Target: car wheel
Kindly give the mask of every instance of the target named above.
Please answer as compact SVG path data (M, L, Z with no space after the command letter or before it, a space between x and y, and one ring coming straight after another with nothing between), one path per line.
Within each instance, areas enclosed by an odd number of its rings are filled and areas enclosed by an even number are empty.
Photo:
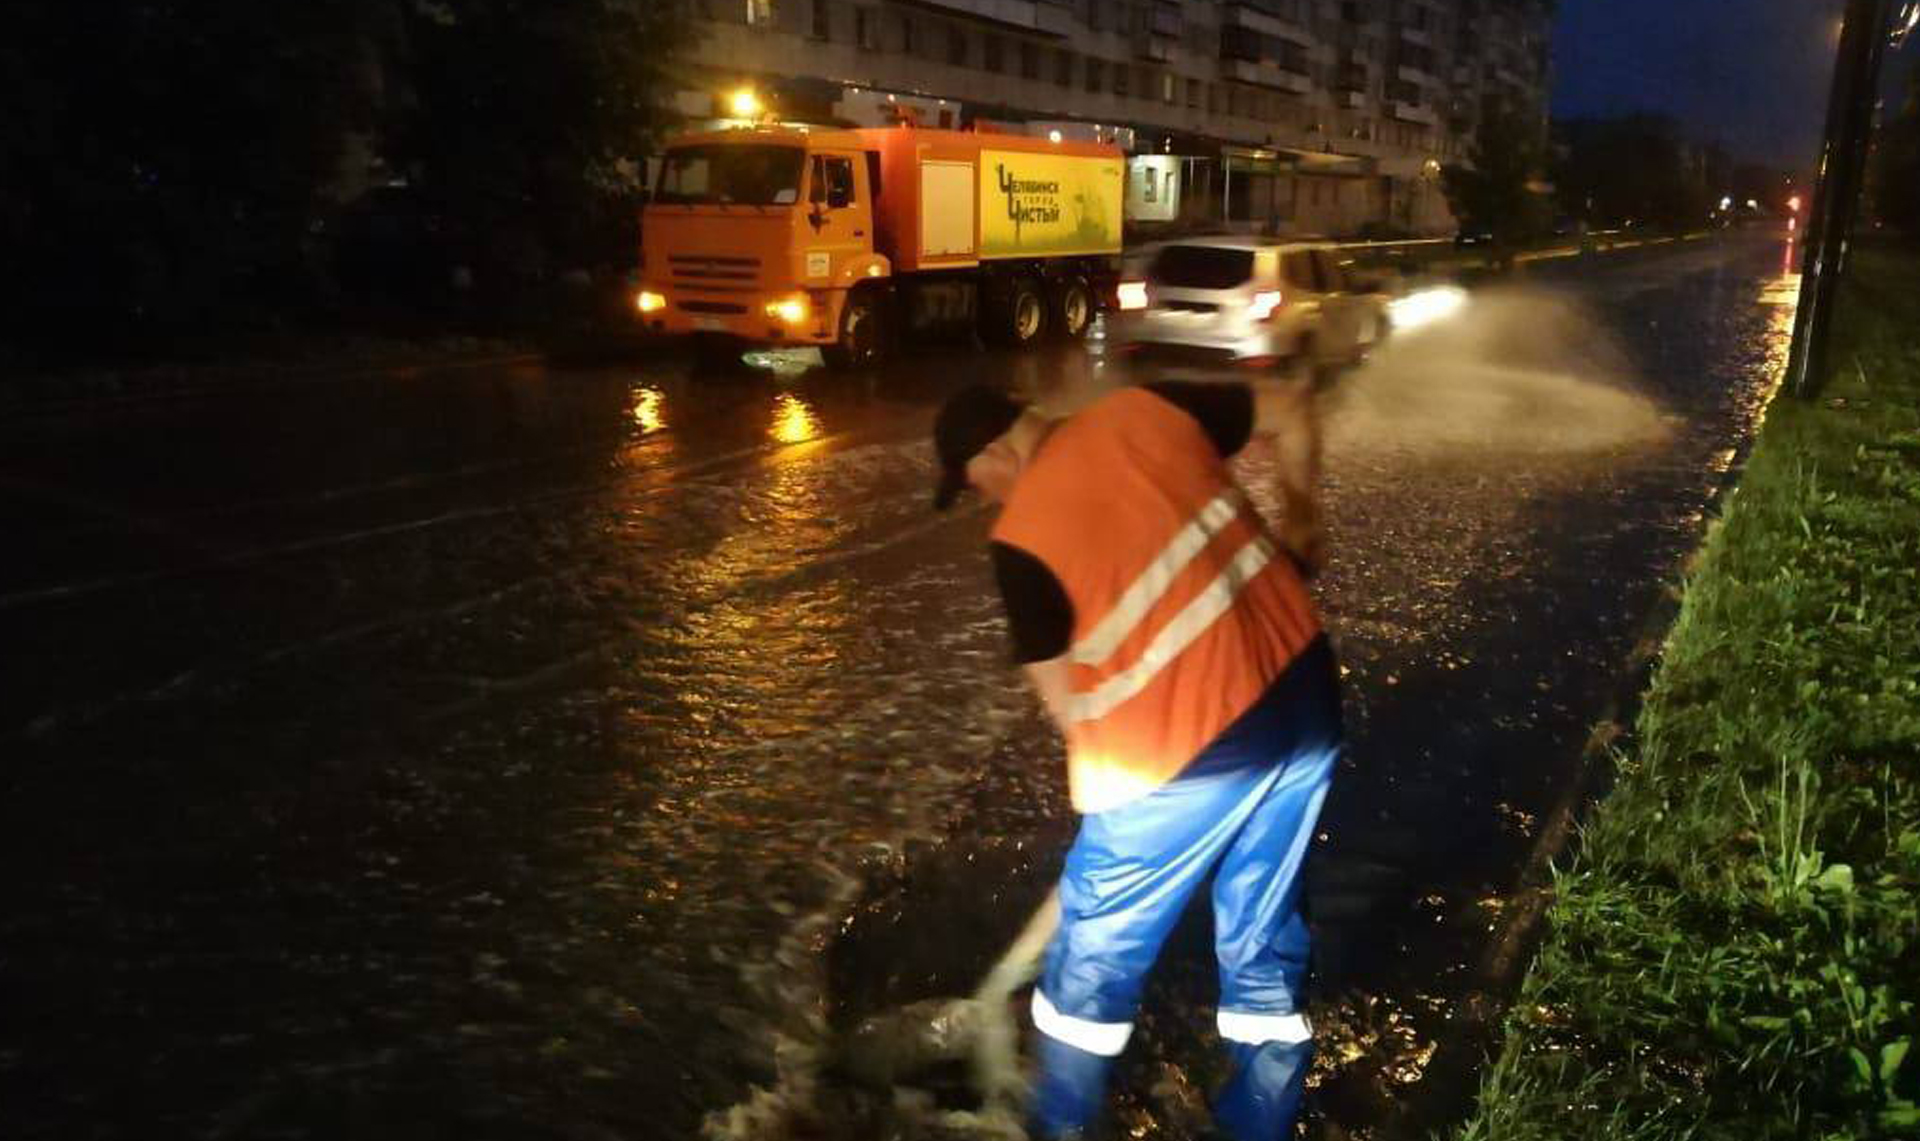
M883 359L886 345L884 310L877 295L869 289L851 294L842 309L837 341L822 348L823 357L830 368L843 371L873 366Z
M1053 328L1058 335L1069 340L1080 340L1086 336L1092 324L1094 313L1094 304L1092 291L1084 279L1072 276L1060 284L1053 293Z

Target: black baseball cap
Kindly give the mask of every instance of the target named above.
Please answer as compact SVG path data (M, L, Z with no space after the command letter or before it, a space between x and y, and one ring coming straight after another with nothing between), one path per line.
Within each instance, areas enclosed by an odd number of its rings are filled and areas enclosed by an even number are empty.
M936 451L941 470L934 500L935 510L946 510L968 485L966 467L971 459L1009 430L1024 412L1027 407L997 389L981 384L974 384L962 389L949 399L936 416L933 433Z

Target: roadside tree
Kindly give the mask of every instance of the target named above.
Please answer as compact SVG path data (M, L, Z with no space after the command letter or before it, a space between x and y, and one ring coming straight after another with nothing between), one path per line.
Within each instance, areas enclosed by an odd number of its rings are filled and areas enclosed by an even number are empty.
M387 156L397 170L405 171L446 224L451 256L472 269L481 288L512 292L532 287L567 269L600 268L632 253L622 246L632 229L638 191L632 160L661 125L658 105L664 69L687 33L679 5L646 0L554 0L531 6L512 0L443 0L401 6L404 34L402 67L409 92L389 122Z
M1465 164L1450 164L1443 169L1442 182L1451 210L1463 226L1479 226L1493 236L1498 257L1503 259L1512 248L1542 231L1547 220L1541 197L1531 189L1538 179L1544 155L1544 137L1532 122L1501 107L1481 119Z

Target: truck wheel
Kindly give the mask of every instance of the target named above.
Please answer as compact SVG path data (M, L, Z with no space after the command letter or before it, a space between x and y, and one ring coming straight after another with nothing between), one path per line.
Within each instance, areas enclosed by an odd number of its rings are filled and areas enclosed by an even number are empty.
M1094 308L1092 291L1084 279L1073 276L1061 283L1053 293L1052 327L1058 335L1069 340L1080 340L1086 336L1092 324Z
M983 312L983 339L996 344L1012 347L1024 347L1037 341L1046 330L1047 305L1037 285L1029 279L1019 278L1007 284L1002 293L986 306Z
M869 367L879 362L884 354L885 343L884 310L877 295L870 290L852 293L843 307L839 325L838 340L822 348L822 355L829 368L840 371Z

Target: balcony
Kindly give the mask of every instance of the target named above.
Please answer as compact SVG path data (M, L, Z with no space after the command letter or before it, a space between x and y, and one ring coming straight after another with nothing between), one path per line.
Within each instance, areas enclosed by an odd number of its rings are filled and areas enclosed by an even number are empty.
M1431 87L1438 86L1437 82L1431 74L1416 66L1408 65L1401 65L1396 68L1396 77L1404 82L1424 87Z
M1299 95L1309 94L1312 90L1312 81L1308 76L1285 70L1270 61L1253 62L1242 60L1223 60L1222 65L1222 76L1245 83Z
M1148 31L1155 35L1177 39L1182 35L1184 25L1179 5L1161 0L1152 5L1148 18Z
M1422 47L1431 48L1435 46L1432 34L1427 30L1401 25L1398 30L1399 38L1405 42Z
M1038 0L918 0L923 6L960 13L982 20L1018 29L1062 36L1069 34L1073 28L1073 18L1069 10Z
M1136 57L1145 61L1164 63L1169 61L1176 41L1154 34L1147 33L1136 36L1134 45Z
M1243 0L1232 0L1225 9L1224 26L1244 28L1305 45L1310 45L1315 41L1303 26L1272 13L1250 5Z
M1365 90L1352 89L1338 91L1335 96L1336 106L1346 109L1363 109L1369 104Z
M1387 113L1389 117L1400 121L1414 123L1436 128L1440 121L1438 112L1431 108L1398 101L1387 103Z

